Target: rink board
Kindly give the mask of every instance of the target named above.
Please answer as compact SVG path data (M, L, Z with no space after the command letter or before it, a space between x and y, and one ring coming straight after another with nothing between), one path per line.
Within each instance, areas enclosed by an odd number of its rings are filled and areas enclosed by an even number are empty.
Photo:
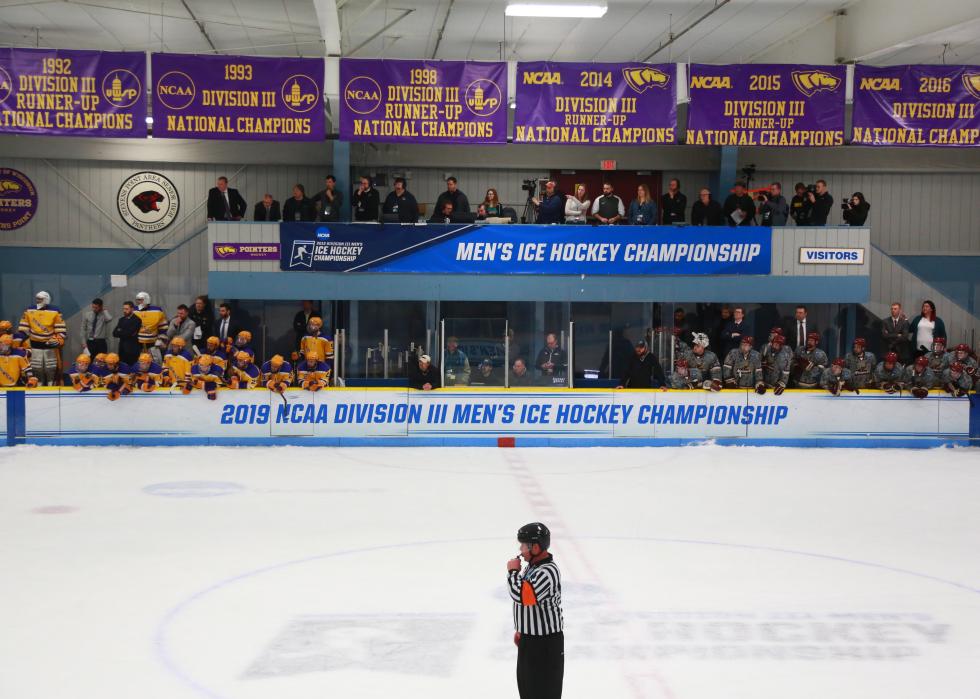
M971 400L934 392L924 399L872 391L834 396L822 391L787 391L781 396L750 391L666 391L448 389L430 392L372 389L332 389L317 393L291 389L282 397L265 390L219 391L217 401L207 401L202 393L135 393L112 403L102 391L80 394L66 388L8 392L0 398L0 416L7 432L4 443L173 445L178 444L434 445L577 446L600 445L675 445L707 440L738 444L782 444L796 446L898 446L921 447L971 443Z

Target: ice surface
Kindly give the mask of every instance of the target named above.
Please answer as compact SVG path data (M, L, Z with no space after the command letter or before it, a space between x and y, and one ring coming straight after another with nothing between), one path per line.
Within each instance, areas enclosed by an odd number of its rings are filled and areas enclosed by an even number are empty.
M504 590L506 560L516 553L515 532L526 521L543 520L553 529L553 551L563 573L566 626L565 698L681 699L975 699L980 693L980 555L980 451L802 450L704 446L672 449L17 448L0 450L0 696L5 699L380 698L418 699L516 697L510 604Z

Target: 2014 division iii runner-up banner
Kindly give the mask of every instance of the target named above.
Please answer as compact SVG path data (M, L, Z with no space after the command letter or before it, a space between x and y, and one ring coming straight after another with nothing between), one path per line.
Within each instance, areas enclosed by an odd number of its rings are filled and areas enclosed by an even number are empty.
M840 146L844 144L844 130L846 66L786 65L774 64L719 65L691 64L689 68L690 100L686 141L688 145L775 146L787 147Z
M322 141L325 135L323 96L324 62L320 59L284 58L264 58L247 56L152 54L154 136L167 138Z
M676 68L675 64L518 62L514 143L632 145L669 144L675 142L676 108Z
M341 104L340 139L347 141L482 144L507 143L507 65L502 62L340 59Z
M0 132L25 134L112 137L146 137L145 53L30 49L0 49Z

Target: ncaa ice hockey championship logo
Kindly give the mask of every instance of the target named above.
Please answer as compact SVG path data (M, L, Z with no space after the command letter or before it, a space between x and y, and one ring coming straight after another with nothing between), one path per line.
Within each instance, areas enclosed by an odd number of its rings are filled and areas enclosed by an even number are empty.
M122 218L131 228L144 233L155 233L168 227L177 217L179 210L179 195L173 182L166 177L156 172L145 171L132 175L120 187L117 197L117 208Z
M289 264L290 269L298 267L312 268L313 257L315 245L315 241L309 240L296 240L293 241Z

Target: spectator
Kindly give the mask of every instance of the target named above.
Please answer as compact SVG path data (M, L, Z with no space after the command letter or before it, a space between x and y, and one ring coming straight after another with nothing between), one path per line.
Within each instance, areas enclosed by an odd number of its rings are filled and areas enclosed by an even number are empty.
M760 207L760 225L770 227L780 227L786 225L789 217L789 205L784 197L781 193L781 183L775 182L770 185L769 192L760 194L762 203Z
M603 185L603 194L594 201L592 207L592 216L597 222L608 225L616 225L625 215L625 208L623 202L618 196L614 194L613 185L606 181Z
M446 375L446 379L447 385L469 385L471 372L471 367L467 356L458 346L458 341L456 337L448 337L444 364Z
M825 180L819 179L815 182L814 191L807 191L807 197L811 205L808 225L813 226L823 226L827 225L829 215L833 205L834 200L828 191Z
M630 225L655 225L657 218L657 208L651 197L649 187L645 184L640 184L637 189L637 197L630 203L628 219Z
M909 321L903 311L900 303L892 302L890 310L890 316L882 322L881 334L884 348L884 353L893 352L897 355L901 364L907 364L910 358L910 347L909 342L910 326Z
M808 225L810 215L811 207L810 201L807 195L806 186L801 182L797 182L794 187L795 194L792 199L790 205L790 216L794 221L797 226L804 226Z
M378 190L374 188L371 180L367 175L362 175L359 179L359 185L352 198L353 210L353 217L354 221L363 222L375 222L379 220L380 196Z
M283 206L282 215L283 221L314 221L316 217L316 213L312 202L306 195L304 185L297 183L293 188L291 198L287 200Z
M119 339L118 353L121 361L125 364L130 365L136 362L140 354L139 333L142 324L140 318L135 315L135 304L131 301L126 301L122 308L122 315L118 320L112 335Z
M104 304L102 298L97 298L92 301L90 308L83 313L82 319L81 336L82 342L92 358L100 353L108 353L107 341L109 333L108 325L113 319L112 315L104 308Z
M545 185L545 190L542 194L541 198L533 197L531 201L537 211L537 216L536 223L544 225L549 224L563 224L565 202L566 198L557 188L555 180L548 180Z
M730 226L749 226L754 224L755 207L751 197L746 192L746 187L743 182L737 181L734 185L732 194L727 197L723 207L723 211L726 217L727 224Z
M324 189L314 195L312 200L312 204L316 212L315 220L325 222L335 222L340 220L341 208L343 204L343 193L336 189L336 179L332 174L326 176Z
M389 216L397 216L399 223L417 223L419 216L418 203L414 196L406 189L406 180L400 177L393 180L393 191L389 193L384 202L383 213Z
M731 351L739 348L743 337L747 337L750 334L748 326L745 320L745 312L743 307L739 306L735 306L733 310L733 318L728 321L722 333L721 340L724 355L727 357Z
M193 339L193 345L199 353L203 352L205 348L207 338L213 334L214 330L214 316L213 309L207 296L196 296L190 315L191 320L195 323L195 327Z
M673 320L674 335L689 347L693 340L691 324L687 316L685 310L681 307L674 309Z
M842 215L845 222L851 226L861 226L865 224L870 210L870 204L861 192L855 192L850 199L843 206Z
M169 321L166 333L166 347L170 346L171 342L175 337L179 337L185 342L185 346L189 345L193 342L196 326L189 316L189 308L184 304L180 304L177 308L176 315Z
M320 313L315 308L315 303L311 300L303 300L301 309L295 314L292 325L295 337L294 346L294 351L299 351L301 341L306 335L310 319L314 317L322 318Z
M711 191L707 188L701 188L699 195L699 200L692 205L691 216L691 224L698 226L704 225L711 226L720 226L725 225L724 213L720 204L715 200L711 198Z
M263 200L255 205L253 215L254 221L276 222L281 220L280 203L272 198L271 194L267 193L263 196Z
M452 202L448 200L444 200L437 210L433 211L432 215L428 220L429 223L451 223L453 215L453 206Z
M237 189L228 188L228 177L222 176L216 180L216 186L209 190L207 205L207 220L212 221L238 221L244 217L248 206Z
M591 201L588 199L587 188L582 184L576 185L575 196L570 195L566 195L566 199L564 213L565 223L581 225L586 223L590 208Z
M685 220L685 213L687 201L686 196L680 190L680 183L678 178L673 178L669 180L668 191L661 196L662 221L663 225L671 225L677 223L683 223ZM650 220L649 223L653 224L655 220Z
M729 323L732 319L732 309L728 304L724 304L719 311L719 317L713 328L710 340L711 344L722 352L722 356L726 355L725 348L724 333Z
M937 317L935 305L931 300L927 300L922 303L921 313L910 322L909 328L915 352L916 357L921 356L931 350L935 338L940 337L947 338L946 329L943 320Z
M451 176L446 179L447 190L440 195L437 200L434 208L441 211L441 205L447 201L451 202L453 206L453 211L460 213L470 213L470 207L467 196L462 191L458 189L458 182L455 177Z
M807 338L810 333L820 333L815 324L808 319L808 308L804 305L798 305L795 309L793 322L791 326L786 328L784 334L789 340L790 347L795 352L799 351L800 347L805 347L807 342Z
M485 357L480 364L476 375L471 378L470 384L476 386L501 386L502 382L498 373L494 367L491 359Z
M546 346L539 352L536 363L536 366L548 383L558 383L562 382L554 380L564 378L567 365L564 352L559 345L556 334L549 332L546 336Z
M219 316L216 325L217 336L221 342L222 347L226 347L229 343L234 341L242 329L238 323L233 319L231 306L227 303L221 303L219 307Z
M423 390L427 391L440 388L441 386L441 377L438 367L432 364L429 355L422 354L418 359L417 365L410 365L409 380L409 387L418 390Z
M525 387L534 385L532 377L523 358L518 357L514 360L509 381L509 387Z
M503 207L499 199L497 190L493 188L488 188L484 200L481 205L484 211L484 218L491 217L501 217L503 214Z
M630 360L617 388L625 389L646 389L663 387L666 382L662 367L656 356L649 352L646 340L640 340L635 344L634 353Z

